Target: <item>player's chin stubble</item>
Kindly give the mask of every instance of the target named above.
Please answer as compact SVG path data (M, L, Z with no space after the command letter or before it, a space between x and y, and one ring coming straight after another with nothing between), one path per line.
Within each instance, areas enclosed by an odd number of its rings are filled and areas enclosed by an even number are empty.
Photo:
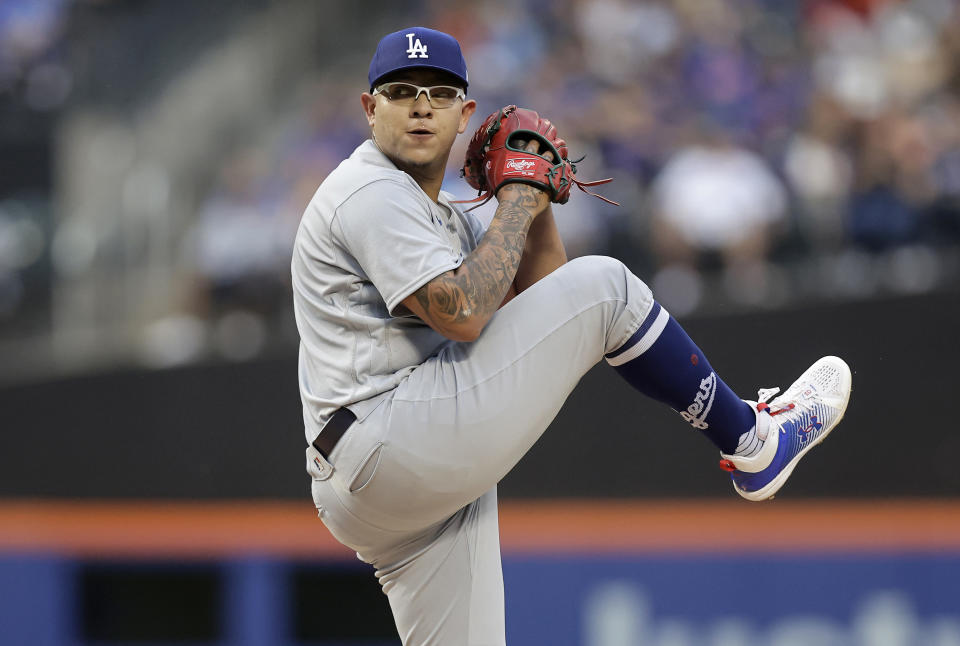
M446 164L446 155L435 155L425 160L417 160L398 154L391 159L398 168L414 175L425 175L429 174L433 171L444 168Z
M428 171L438 164L438 157L435 156L424 161L417 161L401 154L402 145L398 142L394 142L395 145L388 147L382 144L373 131L371 134L375 145L401 170L421 172Z

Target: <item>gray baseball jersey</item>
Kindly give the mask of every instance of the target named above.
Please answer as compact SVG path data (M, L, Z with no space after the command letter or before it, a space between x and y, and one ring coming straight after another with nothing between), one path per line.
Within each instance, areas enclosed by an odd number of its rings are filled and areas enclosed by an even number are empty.
M296 316L301 336L300 383L308 443L338 406L348 406L359 416L326 459L310 445L305 458L319 517L335 537L375 567L405 646L440 645L501 646L505 644L503 594L495 486L541 436L581 377L607 353L619 348L651 314L653 299L649 289L617 259L587 256L567 263L520 294L495 314L476 341L462 344L446 340L403 309L402 300L436 275L458 266L476 246L482 233L479 223L449 203L447 195L434 203L368 141L326 179L307 208L295 245L293 270Z
M484 230L479 220L450 203L451 196L441 192L439 203L434 203L408 174L397 169L369 139L329 175L308 205L298 232L292 263L295 311L301 336L299 374L307 443L312 442L335 409L348 406L361 418L379 401L376 397L396 387L407 374L449 341L407 311L401 302L430 279L460 265L477 244Z

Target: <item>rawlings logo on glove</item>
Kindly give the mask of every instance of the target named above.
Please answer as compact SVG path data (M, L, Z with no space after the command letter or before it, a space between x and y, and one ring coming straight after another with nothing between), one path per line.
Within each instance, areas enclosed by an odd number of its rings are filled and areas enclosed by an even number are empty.
M569 160L566 141L557 137L557 130L549 120L541 118L537 112L510 105L490 115L474 134L469 144L461 174L469 184L481 193L476 199L462 202L481 202L471 209L489 201L503 185L512 182L520 182L534 186L548 193L552 202L563 204L568 201L572 184L581 190L611 204L620 204L589 191L584 187L609 183L612 179L582 182L576 178L576 165ZM521 148L521 142L539 141L540 154L533 153Z
M519 174L532 176L534 173L530 171L538 165L534 161L523 159L511 158L506 161L504 168L503 175Z

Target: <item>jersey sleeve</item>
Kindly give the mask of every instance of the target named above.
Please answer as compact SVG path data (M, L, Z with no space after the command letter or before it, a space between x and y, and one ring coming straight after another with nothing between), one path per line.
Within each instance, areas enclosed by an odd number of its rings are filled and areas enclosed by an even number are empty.
M382 297L392 315L399 304L408 296L435 277L460 265L464 258L463 253L452 246L442 229L442 225L430 209L411 188L400 182L385 179L372 182L351 195L337 210L337 220L344 248L353 256Z
M455 196L451 192L442 191L441 194L447 201L447 205L455 212L468 233L468 239L465 240L467 247L470 251L476 249L486 230L487 226L482 219L475 215L472 211L461 208L460 204L455 200Z
M486 227L480 219L470 211L462 211L463 216L473 235L475 245L478 245L484 234L486 229Z

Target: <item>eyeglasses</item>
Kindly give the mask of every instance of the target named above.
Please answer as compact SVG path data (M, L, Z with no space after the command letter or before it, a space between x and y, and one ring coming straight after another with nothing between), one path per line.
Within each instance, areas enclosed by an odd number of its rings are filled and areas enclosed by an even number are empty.
M426 94L429 103L435 109L440 109L452 107L457 99L465 99L465 93L463 89L452 86L433 86L425 87L403 82L390 82L376 87L373 91L372 95L383 94L389 101L402 105L412 105L418 98L421 92Z

